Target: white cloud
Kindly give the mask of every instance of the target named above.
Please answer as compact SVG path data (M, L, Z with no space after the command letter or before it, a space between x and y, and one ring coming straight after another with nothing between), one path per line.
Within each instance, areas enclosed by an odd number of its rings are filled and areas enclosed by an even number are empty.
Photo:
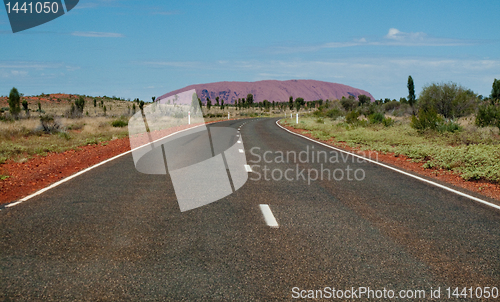
M13 61L0 61L0 68L9 69L38 69L55 68L59 68L63 66L61 63L51 63L35 62Z
M355 39L351 41L335 42L330 42L322 44L313 45L281 46L271 47L269 52L278 54L287 53L313 52L324 49L339 48L362 46L459 46L476 44L478 41L463 40L443 38L438 38L429 36L425 33L421 32L402 32L395 28L390 28L387 34L382 38L370 40L365 38Z
M99 32L87 31L89 32L74 32L70 34L74 36L89 37L108 38L118 38L125 37L124 35L119 33Z

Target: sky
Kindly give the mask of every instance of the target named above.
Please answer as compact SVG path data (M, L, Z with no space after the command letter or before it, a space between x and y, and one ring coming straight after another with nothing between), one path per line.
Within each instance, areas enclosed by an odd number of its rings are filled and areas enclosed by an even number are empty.
M96 96L112 96L149 101L152 96L158 96L189 85L222 81L242 81L310 79L344 84L368 91L377 99L384 98L397 99L408 96L407 81L410 74L414 80L417 95L425 85L433 83L454 82L485 96L490 95L493 79L500 79L500 0L450 1L421 0L417 1L216 1L188 1L80 0L79 4L68 13L52 21L21 32L12 33L5 5L0 11L0 95L7 95L13 86L26 95L37 95L43 93L66 93Z

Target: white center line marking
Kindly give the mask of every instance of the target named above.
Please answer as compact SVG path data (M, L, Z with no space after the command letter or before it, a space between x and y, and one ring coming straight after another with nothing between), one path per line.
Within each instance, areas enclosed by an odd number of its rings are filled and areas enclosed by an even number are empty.
M250 165L246 164L244 166L246 171L249 172L253 172L253 171Z
M242 142L243 141L239 140L236 142L241 144Z
M262 212L267 225L270 227L274 228L278 228L279 226L268 204L261 204L259 205Z
M244 150L243 149L239 149L239 153L244 153Z

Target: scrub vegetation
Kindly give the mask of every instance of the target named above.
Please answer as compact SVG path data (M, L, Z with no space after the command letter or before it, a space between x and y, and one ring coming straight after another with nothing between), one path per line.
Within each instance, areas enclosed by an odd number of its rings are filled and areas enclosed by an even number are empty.
M491 95L485 98L477 95L470 90L453 83L432 84L424 88L412 105L405 97L398 100L376 100L372 102L357 100L352 97L333 101L327 101L315 111L301 118L298 125L294 119L285 119L283 124L306 130L314 137L321 140L333 140L347 143L350 147L387 153L394 153L395 156L404 155L421 164L425 168L434 168L456 171L464 180L485 180L495 183L500 183L500 81L495 79ZM409 99L411 99L411 87L409 79Z

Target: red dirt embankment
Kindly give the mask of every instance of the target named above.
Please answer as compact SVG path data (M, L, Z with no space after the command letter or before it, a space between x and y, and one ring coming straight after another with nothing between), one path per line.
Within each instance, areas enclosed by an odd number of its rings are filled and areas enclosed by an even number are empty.
M491 183L487 181L466 181L457 174L452 171L440 169L424 169L421 163L414 162L410 159L403 155L396 156L394 153L382 153L374 151L370 151L373 152L369 158L396 167L402 168L403 170L410 171L423 176L434 179L460 187L500 201L500 185ZM349 147L346 143L336 141L332 139L327 141L320 141L322 142L341 149L362 155L368 156L369 151L361 151L358 149ZM292 127L281 125L289 130L305 136L315 140L319 140L312 137L308 131L301 129L296 129Z
M5 180L0 181L0 204L11 202L33 193L59 180L114 156L130 150L129 138L123 138L96 145L89 145L80 147L76 150L71 150L60 153L50 153L46 156L35 156L27 161L22 163L8 161L0 166L0 174L11 176Z

